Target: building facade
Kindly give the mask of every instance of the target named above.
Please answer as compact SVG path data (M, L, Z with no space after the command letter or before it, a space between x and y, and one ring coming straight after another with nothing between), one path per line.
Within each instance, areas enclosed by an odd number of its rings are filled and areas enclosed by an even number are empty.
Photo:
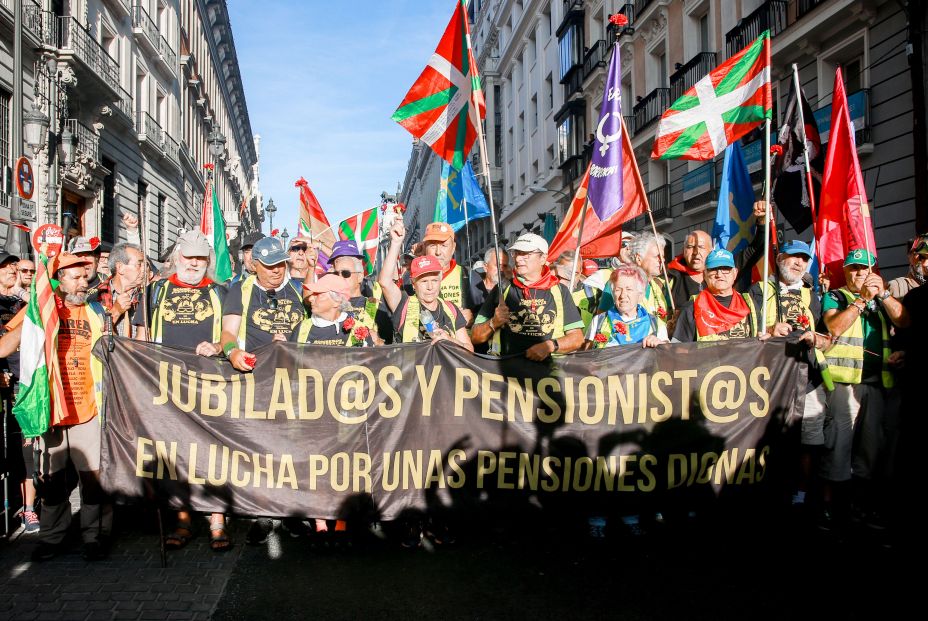
M225 0L41 0L24 0L23 57L25 110L35 105L50 121L50 138L33 158L36 181L34 219L23 222L32 228L48 222L69 223L72 234L95 236L113 244L126 237L120 220L123 214L144 215L146 253L154 258L168 250L181 232L198 226L203 203L205 164L215 163L215 182L231 238L260 228L260 193L257 187L257 147L251 130ZM12 0L1 0L0 11L3 45L0 49L0 105L5 102L2 152L6 168L29 147L10 144L12 76ZM217 130L225 140L218 158L211 155L210 136ZM9 217L10 197L4 193L0 217Z

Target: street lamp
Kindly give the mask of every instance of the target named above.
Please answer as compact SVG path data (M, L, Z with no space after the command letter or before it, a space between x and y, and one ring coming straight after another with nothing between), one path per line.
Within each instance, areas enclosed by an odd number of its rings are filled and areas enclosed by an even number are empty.
M219 130L215 125L208 137L208 141L210 148L212 154L216 160L220 159L225 149L225 145L227 141L224 135Z
M272 198L270 198L266 207L265 208L265 212L268 214L270 223L270 230L273 231L273 222L274 214L276 213L277 209Z
M49 118L34 101L31 109L23 113L24 140L32 152L34 158L45 145L45 142L48 136L48 131L50 124Z
M288 240L290 236L288 233L286 227L283 232L282 232L280 236L282 241L285 248L287 247Z
M558 195L566 196L567 192L563 190L557 191L535 185L537 186L530 186L529 189L531 193L535 194L552 193L555 197Z

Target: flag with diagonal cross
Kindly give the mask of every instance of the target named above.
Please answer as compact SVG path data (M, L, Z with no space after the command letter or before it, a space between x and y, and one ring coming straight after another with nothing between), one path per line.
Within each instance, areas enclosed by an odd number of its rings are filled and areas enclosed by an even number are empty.
M662 115L652 150L652 159L667 159L708 160L723 152L728 145L744 135L772 116L772 96L770 80L770 42L769 31L765 31L755 41L704 77L688 90Z
M393 119L426 144L457 170L461 169L469 152L481 132L481 121L485 116L485 103L476 62L472 49L467 12L464 0L457 0L456 9L432 57L393 115Z

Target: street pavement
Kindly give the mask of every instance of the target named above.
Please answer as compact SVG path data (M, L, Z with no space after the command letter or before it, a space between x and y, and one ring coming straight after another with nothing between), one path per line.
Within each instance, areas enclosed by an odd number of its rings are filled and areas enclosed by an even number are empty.
M229 525L235 546L221 556L209 550L206 523L198 523L197 536L181 551L169 552L167 567L161 568L157 527L153 512L123 510L117 517L121 526L108 559L93 563L83 561L77 544L73 552L40 564L28 560L36 538L19 533L0 547L0 619L213 619L220 621L260 619L630 619L690 619L900 618L905 595L906 557L885 533L874 532L861 525L840 534L795 527L781 515L711 515L653 527L644 534L634 534L620 523L609 522L604 539L593 539L567 524L543 519L462 530L457 543L409 549L365 534L350 547L313 546L311 537L293 538L279 526L264 546L244 545L247 520L237 519Z

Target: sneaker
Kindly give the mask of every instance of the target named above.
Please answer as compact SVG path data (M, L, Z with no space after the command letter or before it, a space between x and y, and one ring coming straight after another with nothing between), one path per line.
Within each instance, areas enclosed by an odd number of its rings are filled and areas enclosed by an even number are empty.
M297 538L309 535L310 533L310 529L307 523L303 520L299 518L283 518L282 523L283 527L287 530L292 538Z
M50 560L62 553L63 549L61 544L52 544L41 541L31 554L31 560L35 562L42 562Z
M259 518L253 522L246 536L246 542L250 545L261 545L266 543L269 535L273 528L273 523L271 519L267 518Z
M34 533L40 531L40 523L38 515L35 511L23 511L21 515L24 529L24 532L29 533Z

